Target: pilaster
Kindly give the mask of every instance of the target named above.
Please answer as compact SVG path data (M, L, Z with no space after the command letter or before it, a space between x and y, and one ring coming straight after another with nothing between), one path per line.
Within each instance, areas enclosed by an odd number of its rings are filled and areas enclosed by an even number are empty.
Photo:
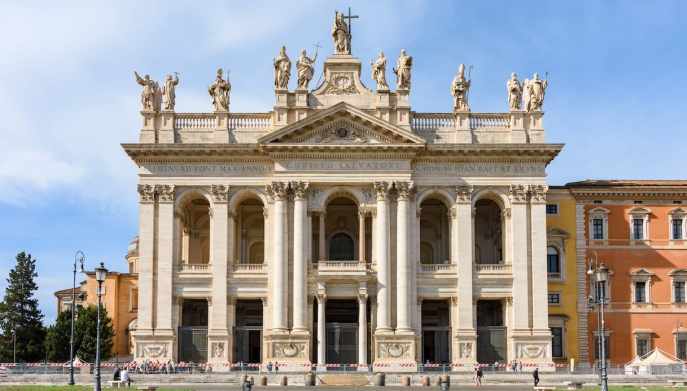
M213 306L211 316L209 331L212 340L210 357L215 361L222 359L225 363L228 356L229 335L227 309L227 299L228 241L229 213L228 209L229 185L211 185L212 207L210 233L211 240L210 259L212 274L212 298Z
M145 335L152 334L153 329L154 305L154 261L155 231L155 200L154 185L149 185L139 184L137 189L139 194L139 255L138 268L139 306L136 335Z
M512 227L510 244L512 249L512 263L513 285L512 292L514 308L517 308L513 315L513 321L511 333L514 337L520 335L529 335L531 308L529 301L530 294L529 287L529 271L528 241L529 243L528 230L529 224L527 210L527 202L528 190L525 185L511 185L509 192L509 196L511 204L511 219L510 223Z
M174 211L175 189L174 185L156 185L155 190L158 200L158 212L157 255L157 293L155 296L157 300L156 310L157 316L155 327L155 334L174 336L174 331L172 323L173 278L173 274L175 263L173 259Z

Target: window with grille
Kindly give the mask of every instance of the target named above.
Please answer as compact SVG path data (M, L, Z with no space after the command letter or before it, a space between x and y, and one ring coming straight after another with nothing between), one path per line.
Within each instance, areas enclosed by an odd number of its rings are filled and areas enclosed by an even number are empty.
M634 218L633 221L633 239L636 240L644 240L644 219L640 218Z
M558 204L547 204L546 207L546 213L550 215L554 215L558 214Z
M548 296L548 304L553 305L559 305L560 303L560 293L549 293Z
M555 358L560 358L564 357L563 344L563 327L551 327L552 341L552 356Z
M677 334L676 341L676 353L678 359L683 360L687 360L687 334L681 333Z
M675 218L673 219L672 220L672 239L675 240L681 240L684 238L683 227L683 220L681 219Z
M603 240L604 238L603 221L603 219L599 218L594 218L592 222L593 230L593 239L596 240Z
M648 338L644 337L642 338L637 338L636 345L637 352L637 356L643 357L644 356L650 351L650 342Z
M547 249L547 270L549 278L561 278L561 268L560 255L558 249L550 245Z
M646 288L646 282L642 281L639 281L635 282L635 303L646 303L647 301Z
M674 302L677 303L685 303L685 281L674 281L673 286L674 284Z

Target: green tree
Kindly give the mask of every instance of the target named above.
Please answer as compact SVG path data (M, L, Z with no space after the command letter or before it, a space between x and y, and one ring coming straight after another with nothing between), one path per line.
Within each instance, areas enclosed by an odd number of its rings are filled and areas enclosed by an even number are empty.
M88 307L79 309L77 313L77 319L75 323L75 347L76 355L82 360L89 362L95 362L96 344L97 318L97 308L93 305L89 305ZM106 360L112 356L112 352L114 331L111 320L107 314L105 307L101 305L101 343L100 348L101 356L101 360Z
M48 328L45 341L45 347L48 360L52 362L64 362L69 360L71 327L71 309L59 313L55 323ZM79 345L75 339L75 341L75 347Z
M38 288L35 280L37 276L36 267L36 260L24 252L19 252L16 257L16 265L9 273L4 298L0 305L0 362L13 361L13 333L16 333L16 355L17 361L30 362L36 362L44 359L44 347L45 329L42 323L43 316L38 307L38 302L34 295Z

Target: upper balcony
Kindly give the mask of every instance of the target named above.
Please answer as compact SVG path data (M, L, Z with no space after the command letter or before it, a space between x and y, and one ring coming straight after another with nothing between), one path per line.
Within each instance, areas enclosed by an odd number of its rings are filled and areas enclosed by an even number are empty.
M512 280L512 264L474 264L474 272L476 280Z
M181 279L185 279L212 278L211 268L211 264L207 263L195 263L177 262L175 264L176 276Z
M446 262L447 263L417 263L417 273L418 279L453 279L457 278L457 265Z
M367 277L368 273L373 272L371 264L363 261L362 262L355 260L342 260L340 261L328 260L309 264L311 275L318 277L335 278Z

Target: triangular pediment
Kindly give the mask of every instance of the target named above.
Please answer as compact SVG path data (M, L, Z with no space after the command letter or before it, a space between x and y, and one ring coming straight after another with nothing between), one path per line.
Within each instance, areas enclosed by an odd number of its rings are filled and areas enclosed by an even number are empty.
M420 146L425 144L425 140L409 131L365 112L345 102L341 102L329 108L319 111L301 120L270 132L259 139L258 143L264 145L294 144L313 145L415 145Z

